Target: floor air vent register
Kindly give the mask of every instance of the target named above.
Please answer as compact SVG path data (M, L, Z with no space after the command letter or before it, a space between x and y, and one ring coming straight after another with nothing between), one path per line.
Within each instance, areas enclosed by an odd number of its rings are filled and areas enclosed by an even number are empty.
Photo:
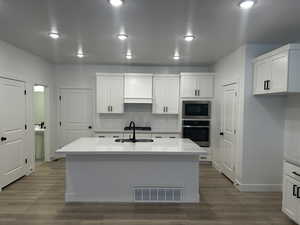
M183 200L183 188L177 187L134 187L133 193L133 197L135 202L179 202Z

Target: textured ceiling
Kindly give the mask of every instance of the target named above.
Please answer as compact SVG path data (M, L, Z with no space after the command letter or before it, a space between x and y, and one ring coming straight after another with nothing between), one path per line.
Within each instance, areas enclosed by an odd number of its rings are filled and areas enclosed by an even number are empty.
M110 6L106 0L0 0L0 39L40 56L54 63L76 63L80 62L98 64L120 64L127 63L148 65L206 65L215 62L218 58L227 54L244 43L278 43L283 44L300 40L300 0L258 0L256 7L247 12L240 10L237 6L237 0L125 0L124 6L116 9ZM51 28L55 28L62 34L62 38L58 40L49 39L47 34ZM80 45L89 56L81 60L75 58L76 51ZM197 39L190 43L186 43L182 37L189 31L195 34ZM124 31L129 35L129 39L123 42L116 39L116 34ZM134 57L130 62L124 58L127 49L131 50ZM177 50L183 58L175 63L172 57Z

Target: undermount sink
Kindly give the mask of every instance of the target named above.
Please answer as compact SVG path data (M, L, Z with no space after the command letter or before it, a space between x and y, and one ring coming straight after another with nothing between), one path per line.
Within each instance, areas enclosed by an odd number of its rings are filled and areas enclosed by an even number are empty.
M154 142L154 140L152 139L134 139L136 140L128 139L116 139L115 142L122 142L120 143L129 142L135 143L138 142Z

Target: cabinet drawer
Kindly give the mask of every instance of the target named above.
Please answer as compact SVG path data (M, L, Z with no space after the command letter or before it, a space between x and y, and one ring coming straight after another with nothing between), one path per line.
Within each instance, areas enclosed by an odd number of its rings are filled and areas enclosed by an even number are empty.
M121 138L123 137L123 133L96 133L95 136L101 138Z
M152 136L152 138L180 138L180 135L178 134L172 134L162 133L164 134L160 133L153 133Z
M144 133L136 133L136 139L149 139L151 138L151 134L149 133L150 134ZM132 138L132 133L124 133L124 134L123 138L128 139L128 138Z
M284 171L285 175L286 175L295 179L299 181L300 181L300 167L298 167L290 163L286 162L285 161L284 167Z

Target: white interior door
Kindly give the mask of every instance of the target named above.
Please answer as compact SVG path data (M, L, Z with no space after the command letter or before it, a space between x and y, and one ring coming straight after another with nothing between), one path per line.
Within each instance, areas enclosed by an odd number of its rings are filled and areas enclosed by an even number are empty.
M68 88L64 89L60 89L60 123L61 133L60 137L61 137L60 145L63 146L81 137L87 137L92 136L92 120L93 110L92 91L89 89L85 89Z
M222 120L223 122L221 135L223 135L222 142L222 163L223 173L234 182L235 174L235 158L236 140L235 135L236 137L236 126L237 104L237 89L236 84L232 84L224 86L223 91L223 99Z
M24 93L25 87L25 83L23 82L0 78L0 103L1 107L0 112L0 139L1 137L0 146L0 189L5 186L24 175L25 175L25 148L24 144L25 132L26 110L26 99Z

